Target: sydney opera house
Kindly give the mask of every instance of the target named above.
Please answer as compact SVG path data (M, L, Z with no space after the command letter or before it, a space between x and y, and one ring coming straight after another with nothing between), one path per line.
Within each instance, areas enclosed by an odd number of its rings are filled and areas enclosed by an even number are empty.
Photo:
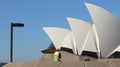
M86 5L94 23L95 24L90 24L90 23L79 19L73 18L69 18L68 16L67 20L71 28L70 30L68 29L59 28L55 27L45 27L43 28L48 35L51 40L53 44L53 47L61 49L62 47L64 48L71 49L74 54L77 55L82 55L82 54L84 51L96 53L97 57L100 58L107 58L112 56L115 52L119 52L120 50L120 30L119 32L120 28L120 20L118 19L110 13L102 8L99 7L91 4L86 3L85 5ZM120 56L116 56L119 57L120 57Z
M32 63L33 62L26 63L28 62L16 62L16 64L18 63L20 66L20 64L24 65L21 67L27 67L27 63L29 67L50 67L119 67L120 65L120 20L113 15L111 13L104 9L95 5L89 3L85 3L85 5L87 8L93 21L93 24L90 24L90 23L79 19L67 17L67 20L69 25L71 29L67 29L56 27L43 27L44 30L50 39L51 40L51 44L48 48L48 49L42 51L44 54L42 58L41 57L40 62L36 62ZM53 59L53 52L54 52L56 48L58 48L62 50L60 51L62 56L61 62L54 62ZM8 67L13 64L13 67L14 67L15 63L9 63L3 67ZM35 66L30 66L33 65Z

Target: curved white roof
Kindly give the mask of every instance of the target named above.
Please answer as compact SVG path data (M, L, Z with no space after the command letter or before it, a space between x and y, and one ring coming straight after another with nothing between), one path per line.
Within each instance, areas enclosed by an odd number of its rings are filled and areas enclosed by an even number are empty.
M120 45L115 49L115 53L116 51L120 52Z
M96 30L98 34L100 47L102 55L102 57L107 57L111 52L117 48L120 43L120 21L110 13L104 9L99 7L92 4L86 3L86 5L94 22L96 29Z
M73 32L73 34L75 41L76 46L78 53L78 55L81 55L83 47L84 42L88 32L89 28L90 26L91 28L91 24L88 23L84 21L73 18L67 18L68 21Z
M66 36L66 35L71 31L63 28L49 27L45 27L43 28L48 35L49 37L53 43L55 47L56 48L60 48L63 41ZM69 46L68 45L68 47L69 47Z
M74 48L72 46L72 39L70 31L65 37L61 45L61 47L72 48L70 49Z
M98 57L100 58L101 56L100 48L99 44L99 40L97 32L94 24L93 25L93 31L95 42L97 50Z
M75 49L74 42L72 36L72 31L70 31L65 37L62 44L61 43L61 47L65 47L73 50L74 54L76 54L77 53Z
M120 44L116 49L109 54L108 57L110 56L117 51L120 52Z
M93 28L92 27L90 28L85 41L84 44L83 50L87 51L96 52L97 54L97 46L95 40L95 35L93 33Z

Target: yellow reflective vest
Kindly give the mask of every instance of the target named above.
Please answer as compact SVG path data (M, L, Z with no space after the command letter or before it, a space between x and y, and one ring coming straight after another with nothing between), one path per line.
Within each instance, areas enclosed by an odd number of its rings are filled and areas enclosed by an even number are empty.
M60 54L57 50L54 54L54 61L60 61L60 56L59 58Z

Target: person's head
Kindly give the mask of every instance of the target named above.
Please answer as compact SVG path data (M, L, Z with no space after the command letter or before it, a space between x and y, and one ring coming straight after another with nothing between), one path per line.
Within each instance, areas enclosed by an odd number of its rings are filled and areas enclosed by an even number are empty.
M56 48L56 51L60 51L60 49L58 48Z

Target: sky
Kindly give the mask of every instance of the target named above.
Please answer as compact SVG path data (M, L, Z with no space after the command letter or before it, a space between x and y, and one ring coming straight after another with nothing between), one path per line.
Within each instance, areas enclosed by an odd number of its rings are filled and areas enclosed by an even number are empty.
M47 48L50 45L51 41L45 32L42 28L45 27L57 27L70 29L69 25L66 19L66 17L71 17L80 19L88 22L92 24L93 24L92 20L84 3L91 3L99 6L107 10L113 14L119 19L120 19L120 7L119 9L120 4L120 0L0 0L0 62L9 62L10 60L10 24L13 23L24 23L24 27L20 28L16 27L14 27L13 36L13 60L14 62L23 61L39 61L39 60L42 56L41 50L43 50Z

